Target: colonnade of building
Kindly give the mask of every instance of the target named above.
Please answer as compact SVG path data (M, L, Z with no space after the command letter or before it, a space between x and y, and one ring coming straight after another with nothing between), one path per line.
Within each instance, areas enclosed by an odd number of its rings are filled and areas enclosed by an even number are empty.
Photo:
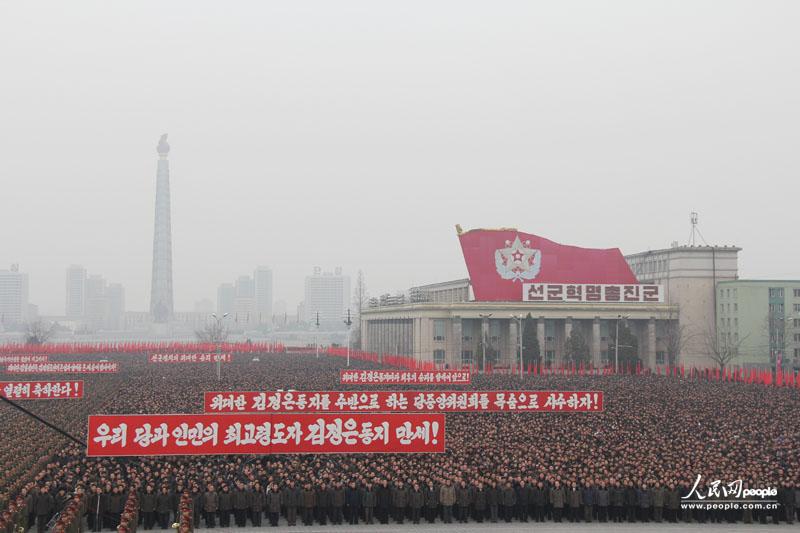
M520 321L516 319L484 317L476 318L453 317L443 318L424 316L372 317L365 315L362 319L362 348L368 351L385 354L398 354L412 356L421 361L432 361L454 367L482 361L486 349L486 361L494 361L495 366L509 366L518 362ZM542 361L548 364L559 365L569 362L565 343L574 329L585 339L589 359L596 367L614 360L613 333L618 319L597 316L591 319L566 317L560 318L533 316ZM652 368L665 363L667 358L665 341L662 337L667 320L650 317L631 317L625 321L638 342L638 356L646 366Z

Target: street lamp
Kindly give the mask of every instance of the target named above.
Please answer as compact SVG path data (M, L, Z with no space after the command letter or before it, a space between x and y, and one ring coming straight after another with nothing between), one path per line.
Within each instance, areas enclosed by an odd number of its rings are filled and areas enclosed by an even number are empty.
M347 312L347 316L343 323L347 326L347 367L351 366L350 365L350 340L352 320L351 319L350 309L348 307Z
M316 315L316 319L315 323L316 325L315 340L315 344L316 358L319 359L319 349L318 336L320 324L319 319L319 313L317 310Z
M630 315L618 315L616 322L615 349L615 374L619 373L618 351L619 349L619 322L622 318L622 320L626 320L630 318Z
M221 357L220 359L221 351L222 323L225 318L228 317L229 313L224 313L220 319L214 312L210 315L215 319L216 323L216 328L214 332L216 339L214 339L216 343L217 364L216 368L217 372L217 377L218 381L221 380Z
M486 343L488 336L489 332L487 331L485 335L483 331L482 323L481 322L482 344L482 359L481 372L485 372L486 358ZM487 314L479 314L479 317L483 320L487 320L492 316L492 312Z
M519 362L520 378L523 379L523 344L522 340L523 332L523 317L520 315L511 315L512 319L516 319L518 322L519 353Z

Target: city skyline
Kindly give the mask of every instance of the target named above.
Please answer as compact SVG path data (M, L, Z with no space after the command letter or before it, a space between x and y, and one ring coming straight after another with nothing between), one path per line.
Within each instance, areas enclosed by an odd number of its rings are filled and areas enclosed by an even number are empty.
M387 12L362 1L316 7L255 5L249 15L209 5L140 3L123 12L110 10L100 26L88 7L55 4L45 11L23 3L6 5L0 23L0 49L27 51L4 56L8 81L0 90L9 106L0 135L0 158L4 163L0 204L3 232L0 269L16 262L30 277L30 298L44 315L61 313L64 303L64 268L77 262L125 285L129 309L149 309L153 224L153 139L170 132L174 308L186 310L201 298L214 298L217 285L261 263L270 265L277 281L273 295L293 309L302 298L304 276L314 264L340 265L352 275L362 269L372 295L465 276L452 227L519 227L587 247L610 244L629 254L687 242L690 211L699 212L701 229L708 243L743 247L740 274L748 278L800 279L800 250L790 244L796 240L795 209L800 78L789 66L800 60L800 37L791 24L800 5L773 12L745 2L731 1L698 4L688 19L680 5L648 6L630 1L613 9L589 3L577 11L566 5L511 2L499 20L494 9L477 5L404 3ZM235 28L221 41L209 38L223 28ZM110 78L97 65L115 65ZM35 36L49 34L58 48Z

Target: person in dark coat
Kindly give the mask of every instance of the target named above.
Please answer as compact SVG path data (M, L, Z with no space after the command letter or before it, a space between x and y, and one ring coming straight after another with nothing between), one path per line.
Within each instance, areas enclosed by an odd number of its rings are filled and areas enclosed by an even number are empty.
M203 508L206 526L208 528L215 528L215 520L219 507L219 496L213 484L209 484L207 487L207 491L203 494Z
M583 518L587 523L591 522L594 513L596 494L596 489L587 481L584 485L582 492Z
M277 484L273 483L269 488L266 495L266 510L269 516L270 525L273 527L277 527L279 520L283 498L280 490Z
M406 507L408 506L408 491L401 480L391 489L392 505L392 510L395 521L399 524L403 523L406 511Z
M230 517L233 506L232 495L228 486L224 485L221 492L219 494L219 516L220 526L224 528L230 528Z
M419 524L421 515L421 512L425 502L425 497L418 484L414 482L412 489L408 494L408 502L411 513L411 519L414 524Z
M486 517L487 509L487 492L482 483L479 482L472 494L473 507L474 513L474 518L478 523L482 523Z
M345 503L349 524L354 525L358 524L360 512L361 500L360 492L356 486L355 482L350 482L347 489L345 491Z
M88 513L90 516L89 524L93 532L98 532L102 530L104 517L106 512L107 500L107 496L104 492L101 487L95 487L94 492L89 500L89 506Z
M156 511L158 518L158 522L161 529L167 529L171 524L169 523L172 501L172 496L169 491L168 487L164 486L156 497Z
M580 521L581 516L580 515L582 500L582 494L576 483L573 482L569 488L567 497L569 510L569 518L570 522Z
M383 479L376 489L377 503L376 514L381 524L388 524L389 515L389 511L391 503L391 494L387 480Z
M595 495L596 501L597 517L599 521L605 523L608 519L608 510L610 499L610 493L604 482L600 482Z
M615 481L610 491L612 515L613 522L618 523L624 521L624 509L625 495L624 490L621 486L618 481Z
M146 530L152 530L155 523L156 503L156 495L152 485L147 485L144 493L141 494L139 498L139 508L145 531Z
M202 499L202 495L197 485L192 488L191 496L192 502L192 521L194 529L198 529L200 525L200 520L202 513L203 504Z
M291 479L281 492L281 502L285 508L287 521L289 526L295 526L297 521L297 510L299 503L299 492L294 483Z
M46 487L42 487L39 494L36 497L34 501L34 507L36 516L37 530L38 533L44 533L46 529L47 524L55 510L55 501L52 495L48 491Z
M541 481L538 481L532 495L534 503L534 515L536 522L543 522L545 519L546 512L549 501L549 497L548 490Z
M469 518L469 509L472 502L472 492L471 487L467 486L465 482L462 480L456 489L457 517L460 523L466 523Z
M635 522L638 499L638 495L636 490L630 481L627 481L624 492L627 517L627 522Z
M429 523L434 523L435 521L439 504L439 492L436 486L429 480L424 490L425 506L425 512L426 518Z
M498 519L498 512L500 497L500 492L495 482L491 481L487 490L487 503L489 520L493 523L497 523Z
M265 495L259 482L254 483L252 491L248 493L249 501L249 512L252 523L254 527L260 527L262 522L262 517L265 504Z
M232 505L236 527L246 527L247 513L249 506L249 495L241 482L238 482L232 494Z
M550 491L550 501L553 508L553 521L561 523L563 512L565 506L566 494L564 489L560 482L556 481L553 487Z
M666 490L657 482L652 492L653 516L653 520L658 523L661 523L663 519L663 511L666 501Z
M510 482L507 482L501 493L501 501L503 508L504 519L508 523L510 523L513 517L514 512L514 508L517 502L517 496L515 491Z
M519 483L515 488L516 496L516 507L515 512L517 519L521 522L528 522L528 512L529 488L523 479Z
M328 486L322 482L316 490L316 498L317 502L316 507L316 516L317 522L321 525L326 525L329 513L331 496Z
M377 498L375 490L373 488L371 483L367 483L361 493L361 502L364 512L364 516L366 524L373 524L373 518L374 512L377 502Z
M639 508L639 520L643 522L650 522L652 502L652 493L645 483L643 484L637 492L637 496Z
M331 507L331 522L336 525L341 525L343 520L343 511L345 503L345 490L341 482L337 482L332 492Z
M680 493L674 484L670 484L666 494L666 518L670 523L675 523L679 520L680 498Z
M312 489L311 485L307 483L302 492L301 500L303 521L304 525L309 526L313 524L313 516L316 503L316 492Z

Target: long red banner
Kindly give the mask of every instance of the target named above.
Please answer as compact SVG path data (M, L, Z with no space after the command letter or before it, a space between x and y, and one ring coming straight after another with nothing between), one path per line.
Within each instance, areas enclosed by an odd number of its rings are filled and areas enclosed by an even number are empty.
M339 453L439 453L445 451L444 414L357 414L342 416L318 414L148 414L144 415L89 415L87 446L87 456L219 455L236 454L316 454Z
M381 391L370 392L328 391L300 392L291 391L204 392L204 411L208 413L239 412L403 412L594 412L603 411L603 393L599 391Z
M232 355L229 353L153 353L148 356L149 363L197 363L216 362L218 361L227 363L232 361Z
M47 362L45 363L13 363L7 365L6 370L9 373L22 374L40 374L63 373L116 373L119 369L119 362Z
M48 361L48 355L0 355L0 363L39 363Z
M471 383L471 373L467 370L354 370L340 369L340 384L467 384Z
M13 400L40 399L78 399L83 398L83 380L76 381L0 381L0 396Z

